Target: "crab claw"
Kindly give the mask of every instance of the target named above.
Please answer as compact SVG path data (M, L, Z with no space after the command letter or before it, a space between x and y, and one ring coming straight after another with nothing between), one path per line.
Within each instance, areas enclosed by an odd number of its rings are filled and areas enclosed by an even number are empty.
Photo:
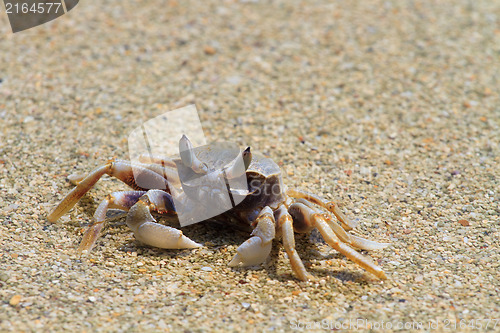
M149 205L142 201L138 201L130 210L125 222L131 229L138 240L148 245L160 248L173 249L181 249L202 247L202 245L197 243L183 235L181 231L174 228L157 223L151 214Z
M202 162L195 156L194 151L192 144L186 135L183 135L179 142L179 151L182 163L185 166L192 169L195 173L201 174L205 174L208 172L208 168L206 164Z
M249 147L247 147L242 153L233 160L225 170L227 178L231 179L239 177L243 175L248 168L252 160L252 155Z
M272 247L272 242L268 242L267 244L263 244L262 238L254 236L249 239L240 245L237 250L237 253L228 265L232 267L238 266L240 263L244 266L249 266L258 265L264 262L269 255L271 251Z
M237 250L237 253L229 264L230 267L238 266L240 263L244 266L251 266L263 263L270 254L272 247L272 241L275 236L275 223L272 210L268 207L265 207L260 213L256 220L256 227L252 233L252 237L240 245Z

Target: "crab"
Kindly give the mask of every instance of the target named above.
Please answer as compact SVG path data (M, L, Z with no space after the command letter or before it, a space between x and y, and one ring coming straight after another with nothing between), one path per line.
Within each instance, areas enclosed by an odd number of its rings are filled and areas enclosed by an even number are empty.
M237 221L249 227L252 235L239 246L229 266L252 266L264 263L270 255L274 238L281 238L293 271L298 279L306 281L315 279L306 269L295 248L294 232L305 233L317 229L327 244L381 280L388 278L383 270L368 257L356 250L378 250L390 245L365 239L348 232L356 227L356 223L346 217L336 203L298 189L288 189L284 186L279 166L269 158L251 153L250 147L236 152L227 147L207 146L194 148L188 138L184 134L179 142L180 158L169 158L160 156L142 155L138 163L122 160L111 160L106 164L98 167L86 176L72 175L68 177L75 186L47 217L50 222L54 222L69 211L96 183L105 174L117 178L131 187L134 191L124 191L111 193L101 202L95 212L92 223L85 231L77 252L91 251L105 224L108 209L119 209L127 212L126 224L133 232L137 240L150 246L168 249L180 249L197 248L203 246L184 235L180 230L157 222L150 212L154 212L176 216L176 208L196 207L197 212L206 208L202 203L208 199L217 199L225 189L240 202L214 218L220 221ZM227 180L237 176L238 170L242 170L246 180L245 188L231 188ZM211 175L201 185L186 179L186 175L202 176ZM220 188L222 182L228 188Z

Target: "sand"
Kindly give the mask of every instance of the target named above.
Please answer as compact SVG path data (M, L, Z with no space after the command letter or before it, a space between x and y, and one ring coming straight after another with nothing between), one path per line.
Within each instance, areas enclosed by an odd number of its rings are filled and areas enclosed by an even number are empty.
M310 1L177 1L155 2L113 1L80 3L71 12L47 24L13 35L4 10L0 10L0 315L0 332L78 331L175 332L248 331L400 330L441 331L499 331L500 134L499 86L500 3L492 1L371 1L349 2ZM121 217L105 229L93 252L81 258L75 251L98 203L110 192L127 188L117 180L105 176L72 211L53 224L45 217L71 188L65 177L75 172L88 172L113 157L128 159L127 135L146 120L195 102L208 141L231 141L269 156L281 166L285 183L340 202L345 213L360 224L357 235L392 244L390 248L366 253L384 269L389 278L382 282L327 246L316 233L296 236L297 250L315 281L303 282L294 277L280 241L275 242L271 260L259 268L235 269L226 266L248 235L233 229L199 223L182 230L204 248L180 251L151 248L137 242Z

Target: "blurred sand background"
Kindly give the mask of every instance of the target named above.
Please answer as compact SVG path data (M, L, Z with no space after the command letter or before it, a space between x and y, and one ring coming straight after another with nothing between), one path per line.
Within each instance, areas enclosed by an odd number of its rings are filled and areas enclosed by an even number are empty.
M442 331L457 326L460 331L485 331L486 319L499 318L500 112L499 107L500 1L114 1L99 2L83 1L67 14L50 23L13 35L2 5L0 11L0 301L0 331L124 331L128 332L291 331L317 321L336 326L354 321L353 331L389 323L393 326L422 324L427 331ZM393 243L389 249L368 253L386 272L390 279L381 282L324 244L316 233L297 237L298 252L317 281L303 283L294 277L280 242L275 243L274 259L259 269L230 269L227 264L248 235L211 225L197 224L182 230L205 248L182 251L153 249L137 243L121 219L105 230L94 251L84 259L75 254L83 228L106 193L126 188L116 180L106 176L71 212L52 225L45 216L71 188L65 177L76 171L87 172L113 157L128 159L127 138L131 130L164 112L196 102L208 141L229 140L272 157L282 167L285 183L342 202L345 213L360 222L359 236ZM500 323L489 322L487 330L500 330Z

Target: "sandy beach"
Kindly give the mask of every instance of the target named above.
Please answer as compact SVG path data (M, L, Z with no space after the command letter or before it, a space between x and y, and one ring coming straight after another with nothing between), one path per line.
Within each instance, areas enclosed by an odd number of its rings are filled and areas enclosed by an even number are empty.
M499 240L500 236L500 2L490 1L203 1L112 1L79 3L72 11L48 23L13 35L4 8L0 6L0 260L0 332L224 332L366 331L479 332L500 330ZM67 214L53 224L46 217L72 188L66 177L76 172L86 173L112 158L129 159L128 137L132 130L162 113L195 103L207 141L230 141L271 158L281 167L284 183L339 202L344 213L360 225L353 234L391 245L386 249L362 253L372 258L389 276L383 282L328 246L317 232L296 235L296 249L315 281L302 282L294 276L281 241L275 241L269 261L253 269L227 267L239 247L250 235L215 224L198 223L181 230L204 247L192 250L163 250L139 244L121 216L107 226L92 252L82 257L75 252L95 210L108 193L128 189L116 179L106 176ZM161 223L169 223L164 217L156 216Z

